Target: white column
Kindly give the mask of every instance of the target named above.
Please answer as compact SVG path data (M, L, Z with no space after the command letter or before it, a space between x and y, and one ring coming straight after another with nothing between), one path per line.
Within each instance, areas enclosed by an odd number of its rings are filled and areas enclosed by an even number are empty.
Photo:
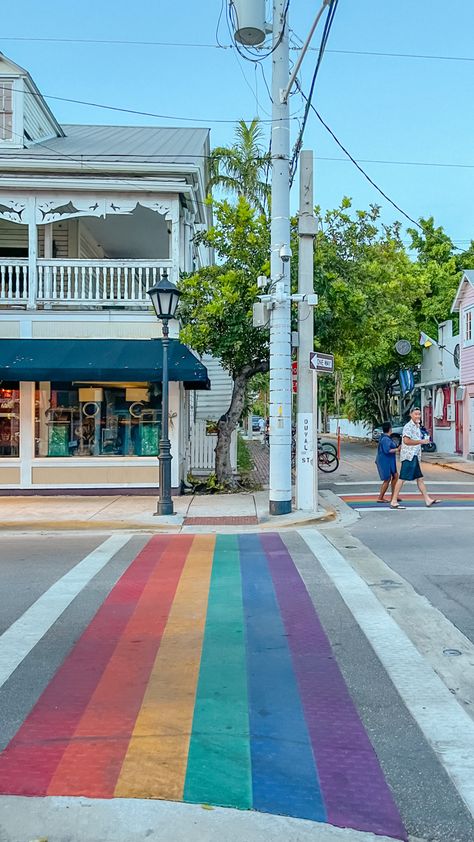
M53 223L49 223L44 226L44 257L48 259L53 257Z
M168 218L171 223L170 248L170 258L173 263L170 280L175 284L179 281L180 258L180 232L179 228L180 224L180 214L179 201L177 200L173 202L173 207L171 213Z
M27 305L28 309L36 309L37 289L37 240L38 242L36 219L36 198L31 196L28 200L28 303Z
M181 479L180 474L180 464L181 460L180 445L180 384L175 381L169 381L169 436L171 447L172 460L171 465L171 484L174 489L179 487Z
M314 331L313 308L305 300L298 303L298 332L299 336L298 357L296 478L296 508L305 511L315 511L318 507L317 443L318 424L317 419L317 372L310 369L310 354L314 349ZM306 296L314 292L313 273L313 239L316 232L316 222L313 211L313 151L302 151L300 157L300 205L298 226L299 238L298 293Z
M287 3L283 0L273 0L272 103L272 190L271 213L271 280L277 292L277 299L271 312L270 327L270 451L269 510L271 515L282 515L290 512L292 505L291 470L291 410L292 406L291 373L290 303L290 265L288 259L283 262L280 254L282 247L289 255L290 239L289 198L289 157L290 147L288 102L281 103L281 91L285 89L289 80L289 52Z
M20 384L20 482L22 488L28 488L32 486L32 462L34 457L35 435L34 417L35 409L35 383L22 381Z

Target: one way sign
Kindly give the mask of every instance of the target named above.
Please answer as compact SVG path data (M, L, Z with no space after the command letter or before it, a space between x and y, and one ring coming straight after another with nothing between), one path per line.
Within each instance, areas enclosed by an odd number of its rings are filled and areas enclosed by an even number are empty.
M318 352L310 352L310 368L319 372L326 373L334 373L334 355Z

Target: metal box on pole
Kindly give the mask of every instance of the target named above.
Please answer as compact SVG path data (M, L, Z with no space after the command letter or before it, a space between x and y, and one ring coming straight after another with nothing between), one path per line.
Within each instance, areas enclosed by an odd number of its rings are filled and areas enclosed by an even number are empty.
M233 0L232 4L235 12L235 39L240 43L247 46L255 46L261 44L264 40L266 35L265 18L265 0Z

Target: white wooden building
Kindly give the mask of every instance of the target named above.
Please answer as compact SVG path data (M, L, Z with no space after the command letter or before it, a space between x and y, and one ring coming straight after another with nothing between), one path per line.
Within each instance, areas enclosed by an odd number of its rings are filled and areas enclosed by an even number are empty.
M49 493L66 488L87 493L103 490L155 488L158 480L157 445L161 424L161 329L150 307L147 289L165 273L176 283L181 271L193 271L213 257L194 243L194 234L210 224L210 212L206 202L206 166L209 150L209 129L86 125L60 125L27 72L0 53L0 493ZM172 486L177 491L191 465L194 416L190 394L209 385L206 368L178 339L178 324L171 324L170 434L172 445Z

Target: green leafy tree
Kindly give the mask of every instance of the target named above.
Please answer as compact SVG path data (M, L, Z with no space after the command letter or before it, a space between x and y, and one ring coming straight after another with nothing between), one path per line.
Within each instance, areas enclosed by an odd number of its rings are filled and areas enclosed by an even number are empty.
M334 352L341 378L346 412L356 420L380 421L389 416L391 394L401 363L414 365L421 357L417 341L425 303L430 290L430 277L425 268L411 259L401 240L399 223L382 227L379 222L379 207L373 206L367 211L353 212L349 200L345 199L339 208L326 213L315 243L315 288L320 301L315 311L315 343L320 350ZM395 351L395 342L401 338L409 339L413 346L412 354L403 360Z
M214 203L215 224L210 230L199 235L201 241L216 251L217 265L203 267L194 274L181 280L180 285L181 293L180 312L184 326L180 337L200 354L208 353L219 359L233 379L233 391L229 407L218 421L215 471L218 483L231 487L234 483L230 459L231 436L238 424L245 406L248 384L255 375L268 369L268 332L252 327L252 308L258 293L256 278L269 270L269 230L266 218L258 214L245 197L240 196L235 207L226 201Z
M269 187L264 177L270 164L271 159L269 153L263 148L263 132L258 120L254 118L248 126L244 120L239 121L236 127L234 143L229 147L217 147L212 150L210 158L210 171L209 188L220 187L226 192L238 197L245 197L252 206L261 213L265 213L270 193Z

